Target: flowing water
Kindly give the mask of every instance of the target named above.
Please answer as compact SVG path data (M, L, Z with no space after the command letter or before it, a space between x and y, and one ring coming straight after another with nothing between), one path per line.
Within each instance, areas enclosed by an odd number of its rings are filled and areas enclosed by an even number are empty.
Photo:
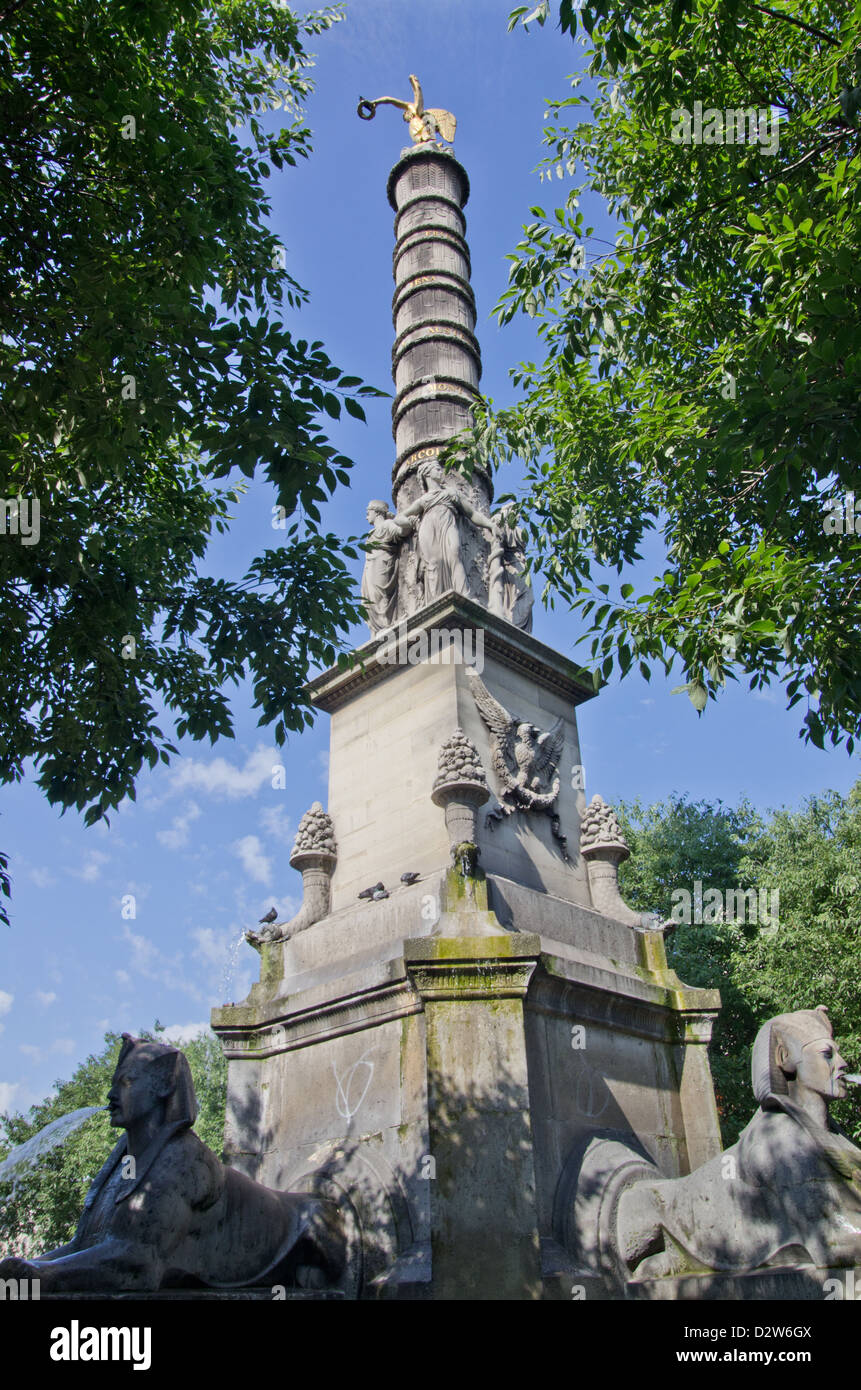
M0 1166L0 1183L14 1181L30 1168L40 1161L42 1157L64 1141L70 1135L94 1115L106 1108L101 1107L83 1107L60 1117L47 1125L23 1144L13 1149Z
M221 981L221 1002L232 1002L230 993L237 970L240 952L245 941L245 928L229 947Z

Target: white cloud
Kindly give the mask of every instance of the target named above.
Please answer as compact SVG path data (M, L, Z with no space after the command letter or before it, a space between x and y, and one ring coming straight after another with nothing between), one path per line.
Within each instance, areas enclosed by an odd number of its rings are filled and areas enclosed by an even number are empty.
M10 1011L14 1001L14 996L7 992L0 990L0 1018Z
M115 972L115 978L123 977L119 982L123 985L130 983L129 976L140 975L147 979L154 980L164 987L182 992L197 1001L203 1001L204 995L184 965L181 951L172 957L167 955L153 942L143 935L132 932L128 924L123 924L122 937L130 949L127 953L129 972L123 971Z
M11 1111L14 1099L20 1088L20 1083L0 1082L0 1113Z
M46 868L32 868L28 871L28 875L31 880L38 888L43 889L51 886L56 883L56 877Z
M282 806L274 806L263 809L259 818L263 830L272 838L284 844L291 844L295 835L295 829L289 817Z
M199 806L194 801L189 801L186 805L184 812L174 818L170 829L159 831L155 835L160 844L170 850L176 850L186 846L189 839L189 826L200 817L201 813Z
M209 965L219 967L224 965L230 946L230 933L218 933L212 927L199 927L192 930L192 936L196 942L195 955Z
M41 1061L43 1054L42 1049L35 1045L21 1044L18 1050L35 1062Z
M48 1007L56 1001L57 997L55 992L36 991L34 996L37 1001L45 1007Z
M189 758L176 763L169 778L172 792L191 790L232 799L255 795L264 784L271 783L274 768L281 765L280 755L274 750L260 744L240 768L221 756L205 762Z
M260 839L255 835L248 835L233 843L232 849L239 859L247 875L256 881L267 885L271 882L272 874L272 861L263 854Z
M122 986L126 986L131 984L131 976L123 969L117 969L114 973L116 981Z
M67 869L67 873L86 882L91 882L100 878L102 865L109 861L110 856L98 850L91 850L87 852L86 861L83 867L78 869Z
M209 1031L209 1025L207 1021L202 1022L170 1025L165 1028L162 1036L167 1041L176 1044L188 1043L198 1037L203 1033Z
M77 1045L73 1039L67 1038L58 1038L51 1044L51 1051L57 1052L66 1055L72 1055L76 1050Z

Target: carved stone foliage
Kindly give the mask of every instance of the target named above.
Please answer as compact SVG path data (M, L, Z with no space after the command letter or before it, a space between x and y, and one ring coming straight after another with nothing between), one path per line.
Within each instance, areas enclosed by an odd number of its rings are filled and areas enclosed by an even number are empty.
M298 913L289 922L268 924L260 932L246 931L246 938L255 949L260 949L263 944L287 940L329 915L331 900L331 878L337 862L337 847L332 819L324 810L321 803L317 800L300 820L289 861L292 867L303 874L303 901Z
M453 734L443 742L440 748L438 763L438 772L434 784L434 792L438 791L445 786L465 782L473 782L487 788L486 778L477 748L459 727Z
M580 852L586 855L591 851L612 847L625 852L619 857L628 858L630 851L622 833L618 819L613 808L605 803L600 795L595 794L583 815L580 827Z
M490 792L477 748L461 729L457 728L442 744L439 752L438 771L431 794L433 802L444 809L453 854L458 846L469 845L477 853L475 849L477 811L489 798Z
M337 849L332 819L324 810L321 803L317 800L300 820L290 859L291 864L298 858L310 853L336 855Z

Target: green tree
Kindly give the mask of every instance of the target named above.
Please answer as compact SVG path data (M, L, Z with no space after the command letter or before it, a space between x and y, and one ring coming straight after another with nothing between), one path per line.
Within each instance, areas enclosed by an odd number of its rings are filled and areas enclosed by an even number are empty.
M586 175L556 210L534 207L497 312L504 323L523 311L537 322L544 360L513 372L523 398L510 410L481 412L469 456L522 455L528 463L522 508L552 598L558 593L584 618L603 676L680 662L694 707L701 712L729 678L784 683L789 707L802 701L802 735L821 747L826 736L852 750L861 728L861 672L854 652L861 618L861 534L826 533L826 507L859 488L861 381L861 12L851 0L799 0L790 8L744 0L602 0L582 6L563 0L558 9L563 30L588 36L587 95L579 91L547 106L545 175ZM653 586L637 572L616 587L650 530L662 536L667 559ZM579 204L585 190L603 200L619 228L612 249L594 239ZM511 22L547 19L551 6L515 10ZM697 100L704 110L703 143L694 142ZM684 110L692 116L685 144Z
M79 1220L86 1192L117 1140L117 1132L111 1128L107 1114L94 1115L16 1181L0 1184L0 1254L36 1254L70 1241ZM30 1109L28 1115L4 1115L0 1118L6 1138L0 1138L0 1160L13 1148L26 1142L51 1122L82 1107L105 1104L122 1040L117 1033L106 1033L104 1051L89 1056L67 1081L57 1081L54 1095ZM220 1045L214 1035L204 1033L180 1047L189 1061L200 1111L194 1127L201 1140L220 1155L222 1150L226 1093L226 1066ZM153 1030L140 1036L157 1039L164 1030L157 1022Z
M755 1110L750 1084L750 1049L760 1024L778 1013L826 1004L842 1053L853 1071L861 1065L861 781L844 798L832 791L807 800L800 810L782 809L761 817L745 802L735 809L676 797L646 808L638 801L619 805L619 819L633 855L620 869L620 886L628 902L643 911L656 911L669 920L675 889L693 890L694 882L725 892L743 888L778 896L777 923L745 920L681 923L666 935L668 963L686 984L720 989L723 1006L714 1029L710 1057L724 1142L731 1145ZM857 1143L861 1143L858 1092L853 1088L846 1099L835 1104L831 1113Z
M676 890L685 890L693 897L698 880L703 890L733 891L745 882L741 867L758 842L763 822L746 801L736 809L702 801L692 803L682 796L644 807L639 799L616 808L632 856L620 867L620 888L627 901L638 910L658 912L663 921L670 920ZM720 989L722 1008L713 1030L709 1054L724 1142L733 1143L755 1109L750 1086L750 1049L760 1018L737 979L738 958L745 950L752 928L741 922L682 922L665 932L668 964L686 985Z
M777 1012L826 1005L843 1054L852 1072L861 1069L861 785L858 781L845 799L833 790L807 800L799 811L777 810L738 867L743 880L759 888L779 891L779 929L755 933L733 961L733 980L760 1021ZM832 1108L836 1119L861 1144L861 1120L858 1089L850 1088L849 1097Z
M226 686L249 677L262 723L273 723L277 742L312 721L303 686L310 662L329 663L358 612L344 559L356 553L322 529L320 508L338 484L348 484L350 463L327 442L320 420L347 411L364 419L357 395L373 391L332 365L320 343L299 339L279 315L298 310L307 296L286 271L284 251L265 223L271 207L263 185L272 172L310 153L301 105L310 88L307 42L341 16L331 9L298 18L281 0L152 0L133 6L121 0L0 0L0 498L0 608L7 659L0 668L0 781L19 781L29 758L51 803L84 810L89 824L133 794L136 775L177 751L159 725L167 714L178 736L214 740L233 731ZM230 510L255 473L261 473L286 524L237 584L198 573L211 536L228 528ZM283 125L274 135L265 116L283 109Z

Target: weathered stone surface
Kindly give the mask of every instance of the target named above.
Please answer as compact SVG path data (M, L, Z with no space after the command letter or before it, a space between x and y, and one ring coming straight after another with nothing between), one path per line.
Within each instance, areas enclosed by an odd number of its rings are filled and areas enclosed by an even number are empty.
M477 748L484 769L493 769L491 737L475 703L464 663L427 660L418 665L378 664L374 654L385 646L379 642L361 647L355 669L323 673L310 687L314 703L332 713L329 810L338 828L339 860L333 879L333 911L349 904L365 886L380 879L389 887L406 868L429 872L449 864L450 837L428 794L437 776L437 749L458 726ZM577 832L583 800L571 772L581 762L574 706L595 693L581 681L576 667L527 634L518 633L473 602L449 595L407 625L401 653L409 660L411 641L441 628L481 638L482 681L493 696L522 719L545 731L561 721L562 739L558 765L560 786L555 805L571 862L566 862L548 816L512 815L489 827L480 811L476 831L483 870L591 906L585 865L578 855ZM494 778L497 798L506 789Z
M499 880L476 881L474 900L449 894L449 870L378 903L355 903L304 937L272 947L287 957L304 948L305 971L283 976L277 990L256 1005L217 1010L212 1019L229 1055L228 1154L235 1165L273 1185L341 1194L341 1206L351 1203L374 1252L362 1296L439 1298L443 1286L455 1297L534 1297L544 1289L536 1241L554 1230L554 1201L572 1148L610 1120L673 1173L686 1171L689 1159L686 1134L691 1117L680 1096L680 1065L691 1050L706 1051L707 1027L691 1038L693 1018L709 1024L718 1003L714 992L685 991L661 960L648 962L659 942L570 902ZM519 1192L513 1206L479 1193L480 1173L501 1196L515 1177ZM428 888L440 898L440 918L424 922L417 907ZM497 1228L478 1239L474 1222L490 1201ZM331 964L311 960L318 932L327 933ZM475 1214L458 1235L460 1203L474 1203ZM438 1187L441 1163L445 1173L460 1172L456 1187ZM475 922L494 926L496 936L467 935ZM573 1029L585 1027L585 1047L572 1047ZM384 937L406 927L411 936L384 944ZM719 1152L714 1102L711 1153ZM355 954L339 954L346 940Z

